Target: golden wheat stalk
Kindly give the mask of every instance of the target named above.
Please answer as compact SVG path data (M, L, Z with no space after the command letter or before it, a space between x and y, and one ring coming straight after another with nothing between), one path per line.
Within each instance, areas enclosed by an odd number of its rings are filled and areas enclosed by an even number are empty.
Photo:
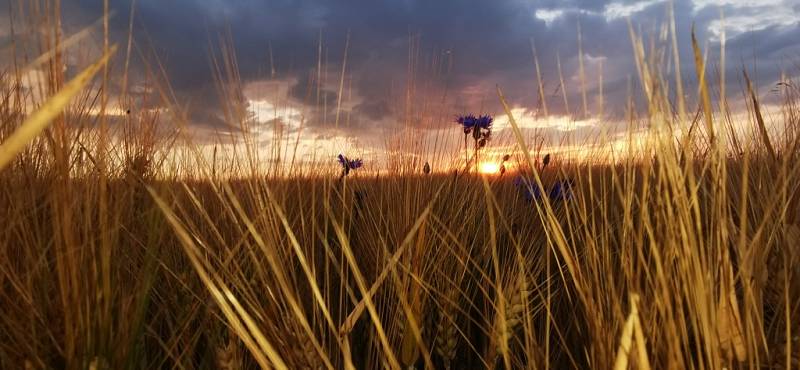
M497 357L504 353L508 353L509 347L509 342L512 340L514 332L521 323L525 320L528 298L530 294L525 276L520 274L521 277L511 284L503 293L505 297L498 299L505 299L504 305L496 304L495 307L499 310L501 306L504 311L502 316L498 310L495 315L491 340L487 362L492 365L495 362Z
M218 369L223 370L235 370L242 369L242 361L238 338L236 337L235 333L231 332L225 344L216 348L216 364Z
M751 99L758 129L759 134L772 160L777 162L777 155L769 137L761 110L759 102L754 91L749 77L745 69L743 73L746 83L747 89Z
M458 334L455 319L456 320L454 307L458 298L458 291L455 289L451 289L448 295L448 299L444 304L440 313L438 321L436 325L436 333L435 348L436 352L442 359L446 369L450 368L451 363L455 356L458 342Z
M288 349L293 355L296 364L299 368L316 370L325 368L325 365L316 350L314 345L309 336L305 333L300 325L295 323L289 325L289 329L287 331L292 339L291 343L292 347ZM287 322L292 319L290 317L286 317Z
M19 152L23 150L28 143L45 130L56 117L61 114L63 110L75 95L82 90L105 65L116 51L116 44L96 62L85 69L73 79L64 85L60 91L51 97L35 112L28 117L19 128L12 133L0 147L0 170L7 166Z
M728 260L726 260L723 267L727 270L724 274L723 288L719 298L719 302L717 308L718 325L717 330L720 342L720 347L729 359L734 358L740 362L746 360L746 350L742 330L741 320L734 285L732 268Z
M651 369L645 346L645 339L641 325L638 309L639 296L636 294L631 294L630 300L631 310L629 315L624 325L620 339L620 343L614 365L613 370L624 370L628 368L630 352L635 343L637 346L637 357L639 368L648 370Z

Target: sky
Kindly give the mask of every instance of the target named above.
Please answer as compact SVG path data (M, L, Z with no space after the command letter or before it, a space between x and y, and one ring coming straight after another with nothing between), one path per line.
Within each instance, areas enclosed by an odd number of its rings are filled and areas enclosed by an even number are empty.
M134 9L134 38L137 47L159 57L179 104L188 108L191 126L201 137L234 129L227 125L211 66L212 54L220 56L220 40L229 37L235 52L244 98L256 122L254 131L270 133L277 127L290 133L303 129L303 136L320 142L340 140L366 148L385 148L391 135L410 125L431 129L451 127L454 115L469 112L494 114L501 122L503 114L495 90L500 86L514 109L529 126L554 134L591 128L623 117L630 84L639 91L627 20L643 35L656 35L668 18L670 2L661 0L436 0L233 0L137 0ZM690 87L695 75L691 57L690 31L693 25L712 62L718 60L721 37L724 30L729 96L741 96L741 68L748 65L762 94L767 94L782 72L794 77L800 70L800 0L674 0L673 5L684 79ZM63 0L65 34L93 24L102 14L102 0ZM110 1L114 16L111 21L112 41L125 43L131 12L131 0ZM539 62L549 117L545 118L538 88L532 44ZM582 40L585 75L582 83L579 72L578 29ZM557 70L560 61L569 110L564 104ZM8 37L6 12L0 23L0 38ZM588 116L584 116L581 89L586 86ZM601 74L603 98L602 109L598 100ZM102 37L96 28L91 38L96 42ZM133 66L140 77L144 67Z

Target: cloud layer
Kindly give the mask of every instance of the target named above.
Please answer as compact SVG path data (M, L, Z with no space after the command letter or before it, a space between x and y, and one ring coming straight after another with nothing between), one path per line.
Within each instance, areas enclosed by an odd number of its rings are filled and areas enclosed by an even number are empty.
M361 135L366 142L380 143L382 134L437 112L427 125L437 128L460 110L500 113L494 89L499 84L514 106L532 116L542 113L531 44L536 46L549 114L580 116L583 110L582 86L588 90L587 109L591 115L599 112L598 95L602 70L604 114L617 118L623 113L630 79L636 89L637 79L628 32L628 17L640 31L656 35L668 17L669 2L662 0L569 0L565 1L405 0L300 1L284 0L137 0L135 14L135 39L142 48L151 47L161 57L178 100L193 107L192 122L200 127L225 129L210 62L210 50L218 50L217 40L229 31L236 53L241 79L259 119L267 123L282 119L290 127L298 126L302 115L309 131L321 135L332 130L343 135ZM683 61L681 74L690 86L694 75L691 54L690 30L694 24L700 40L707 40L711 59L718 54L721 30L725 29L729 79L737 82L743 64L751 65L757 57L757 82L764 87L778 78L780 72L798 73L796 59L800 54L800 7L788 0L745 1L741 0L676 0L673 5ZM73 26L87 25L102 14L101 1L71 0L64 5L65 15ZM116 15L111 21L115 39L125 40L130 14L129 1L112 2ZM585 78L580 80L578 55L578 26L583 40ZM565 86L560 86L557 59L561 62ZM739 84L731 83L731 93L739 92ZM568 112L561 93L567 91ZM279 105L291 113L278 113ZM270 106L274 117L266 117Z

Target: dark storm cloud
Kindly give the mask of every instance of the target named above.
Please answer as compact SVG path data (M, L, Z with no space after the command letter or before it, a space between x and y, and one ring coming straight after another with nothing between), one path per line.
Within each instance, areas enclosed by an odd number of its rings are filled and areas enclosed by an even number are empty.
M629 77L638 88L625 15L630 15L636 28L651 33L667 18L667 1L540 0L532 1L439 0L435 1L409 0L298 1L286 0L137 0L135 33L140 46L152 46L163 61L179 100L190 101L195 110L192 119L210 126L222 125L221 113L209 63L209 49L216 50L218 37L229 28L244 83L269 78L273 67L278 77L293 77L297 82L289 91L294 100L315 105L317 97L315 86L318 42L322 36L325 83L321 95L327 102L327 111L309 110L311 126L318 125L322 116L330 117L338 97L338 82L346 37L350 35L347 68L353 92L363 100L351 109L355 129L369 129L371 125L392 125L396 102L408 86L409 42L415 40L418 87L437 91L447 89L454 107L475 111L482 103L488 110L500 113L493 87L498 83L513 104L535 109L539 100L530 42L535 41L551 112L564 113L555 61L557 51L561 59L571 112L582 111L577 54L577 23L581 25L590 113L596 111L594 97L599 89L596 60L602 59L606 113L620 115L624 109ZM738 34L728 40L729 71L740 76L741 64L757 56L763 82L773 80L788 58L797 58L800 28L797 23ZM689 31L695 23L700 41L713 37L707 26L720 17L719 7L696 8L691 0L674 1L684 79L690 83L694 75ZM84 17L87 23L102 14L101 0L71 0L75 17ZM116 37L124 41L129 15L129 1L111 2L118 15L111 21ZM754 11L725 4L726 17L733 17ZM537 10L555 14L547 21L537 16ZM718 46L712 41L709 56L716 55ZM614 13L608 9L627 9L630 14Z
M389 106L385 100L380 99L378 100L370 101L357 105L354 110L364 115L368 119L378 120L388 115L391 111Z

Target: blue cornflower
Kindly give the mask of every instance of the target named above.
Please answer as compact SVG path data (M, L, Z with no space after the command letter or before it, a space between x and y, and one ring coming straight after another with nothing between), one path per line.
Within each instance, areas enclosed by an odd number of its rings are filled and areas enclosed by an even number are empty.
M337 157L338 161L343 168L345 168L349 167L348 164L349 163L345 156L343 154L339 154Z
M474 115L470 114L462 116L458 116L456 119L456 122L462 125L466 134L474 128L477 119Z
M363 161L360 159L356 159L354 160L350 160L348 164L348 165L351 169L355 169L359 168L363 166Z
M339 154L337 157L338 162L339 162L343 169L342 177L347 176L350 170L358 169L363 166L363 159L356 159L350 160L342 154Z
M572 179L556 181L552 186L548 192L546 187L541 189L535 182L531 181L529 186L522 176L518 176L514 181L514 183L520 190L525 200L529 202L542 200L545 195L549 198L551 202L555 203L563 200L567 201L573 199L573 194L572 190L575 182Z
M490 130L493 122L493 118L489 115L476 116L472 114L468 114L463 116L458 116L455 121L464 127L465 133L472 130L477 129Z
M518 187L526 201L530 202L534 200L538 201L542 199L544 191L534 182L530 182L530 185L521 175L514 179L514 184Z
M491 116L487 115L476 117L474 125L479 128L484 129L490 129L493 122L493 118Z
M462 126L464 131L465 136L471 134L476 143L476 147L484 147L488 139L490 138L493 119L490 115L486 115L476 116L472 114L468 114L466 115L457 117L456 122Z
M572 191L573 180L565 180L557 181L553 186L549 194L550 199L554 202L562 200L571 200L573 196Z

